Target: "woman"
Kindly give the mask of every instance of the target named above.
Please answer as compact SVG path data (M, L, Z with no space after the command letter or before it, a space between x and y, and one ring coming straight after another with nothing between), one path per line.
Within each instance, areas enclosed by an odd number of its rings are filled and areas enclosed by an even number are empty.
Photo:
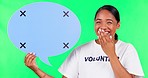
M105 5L98 9L98 10L96 13L94 20L95 24L95 30L96 34L98 37L98 39L94 40L83 45L75 49L69 56L61 66L59 69L59 72L63 74L63 77L61 78L141 78L144 76L140 62L138 57L137 52L133 46L131 44L123 42L124 41L118 40L118 37L115 30L120 28L120 19L118 10L114 7L110 5ZM39 77L44 78L52 78L52 76L50 76L45 73L38 68L35 63L35 55L31 54L27 54L27 55L25 58L25 64L35 72Z

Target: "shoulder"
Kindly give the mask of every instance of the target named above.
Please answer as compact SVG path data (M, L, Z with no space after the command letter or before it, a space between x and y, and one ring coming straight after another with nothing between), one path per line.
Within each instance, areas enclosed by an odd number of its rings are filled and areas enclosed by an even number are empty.
M130 49L135 47L130 43L129 43L119 40L117 44L118 47L126 47L126 49Z
M133 54L137 54L137 52L134 46L130 43L124 42L120 40L119 41L117 45L117 50L124 53L125 54L131 54L129 55Z

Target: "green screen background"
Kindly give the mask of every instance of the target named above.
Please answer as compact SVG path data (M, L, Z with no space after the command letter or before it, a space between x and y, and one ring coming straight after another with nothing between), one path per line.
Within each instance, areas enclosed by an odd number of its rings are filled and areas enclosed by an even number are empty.
M145 78L148 78L148 67L147 69L148 63L148 55L148 51L147 47L148 41L148 30L147 32L148 26L148 1L146 0L95 0L46 0L0 0L0 78L38 78L38 77L35 73L25 66L24 62L24 58L26 54L15 47L12 43L8 37L7 28L8 23L10 18L15 11L24 6L31 3L36 2L44 2L42 1L50 2L54 2L62 5L70 9L71 10L76 14L80 21L81 25L81 36L79 40L75 46L71 49L63 54L56 56L49 57L49 60L52 65L53 66L49 66L45 64L38 58L36 60L38 66L45 72L55 77L56 78L61 78L62 75L57 70L62 63L73 49L83 44L96 38L97 38L94 31L94 21L93 21L96 10L101 6L106 4L110 4L114 6L119 10L121 19L121 26L119 30L117 30L117 34L119 35L119 39L128 42L132 43L135 47L137 49L138 53L142 66L145 76Z

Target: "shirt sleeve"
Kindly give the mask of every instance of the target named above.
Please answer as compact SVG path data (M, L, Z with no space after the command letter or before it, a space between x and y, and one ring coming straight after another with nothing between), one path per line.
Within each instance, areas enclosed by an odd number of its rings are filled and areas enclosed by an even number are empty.
M143 78L144 75L140 61L136 50L133 45L129 44L129 46L127 48L124 58L125 58L124 62L124 66L127 71L131 74L135 75L135 78Z
M78 76L78 59L77 52L75 49L68 57L64 62L59 69L59 72L68 78L77 78Z

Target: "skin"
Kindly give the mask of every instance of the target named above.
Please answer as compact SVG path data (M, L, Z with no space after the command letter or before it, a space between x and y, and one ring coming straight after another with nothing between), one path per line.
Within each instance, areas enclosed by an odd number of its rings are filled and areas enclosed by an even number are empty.
M97 15L95 21L95 31L98 37L97 41L96 39L96 44L97 42L100 46L101 45L102 48L105 53L109 58L110 59L110 63L114 72L116 78L132 78L135 76L131 74L127 72L127 71L122 65L118 59L118 58L115 51L115 43L117 43L117 40L114 39L115 34L116 30L120 28L120 22L117 22L117 21L113 15L107 10L101 10ZM99 31L102 30L104 31Z
M115 18L109 11L105 10L101 10L97 15L95 21L94 19L95 25L95 30L96 34L98 37L98 39L96 41L97 44L101 45L101 46L103 50L109 58L110 59L110 63L114 72L116 78L132 78L135 76L127 72L125 68L121 65L120 61L119 61L115 51L115 43L118 41L114 39L114 37L116 30L120 28L120 22L117 22L117 20ZM35 60L36 56L32 53L28 53L25 58L25 62L24 60L26 66L32 70L41 78L53 78L52 76L48 75L40 69L38 67L36 64ZM68 78L63 75L62 78ZM104 31L99 31L99 30L103 30Z
M38 67L36 64L35 60L36 58L35 54L31 53L28 53L25 57L25 61L24 61L26 66L32 70L41 78L53 78L53 77L47 74L40 69Z
M115 18L109 11L105 10L101 10L97 15L95 21L95 30L96 34L98 37L99 38L95 41L100 45L101 45L102 48L105 53L110 56L113 55L115 55L115 43L118 41L114 39L115 34L116 30L120 28L120 22L117 23L117 20ZM99 31L99 29L103 30L105 31ZM111 36L112 38L109 37ZM106 33L107 32L109 33Z

